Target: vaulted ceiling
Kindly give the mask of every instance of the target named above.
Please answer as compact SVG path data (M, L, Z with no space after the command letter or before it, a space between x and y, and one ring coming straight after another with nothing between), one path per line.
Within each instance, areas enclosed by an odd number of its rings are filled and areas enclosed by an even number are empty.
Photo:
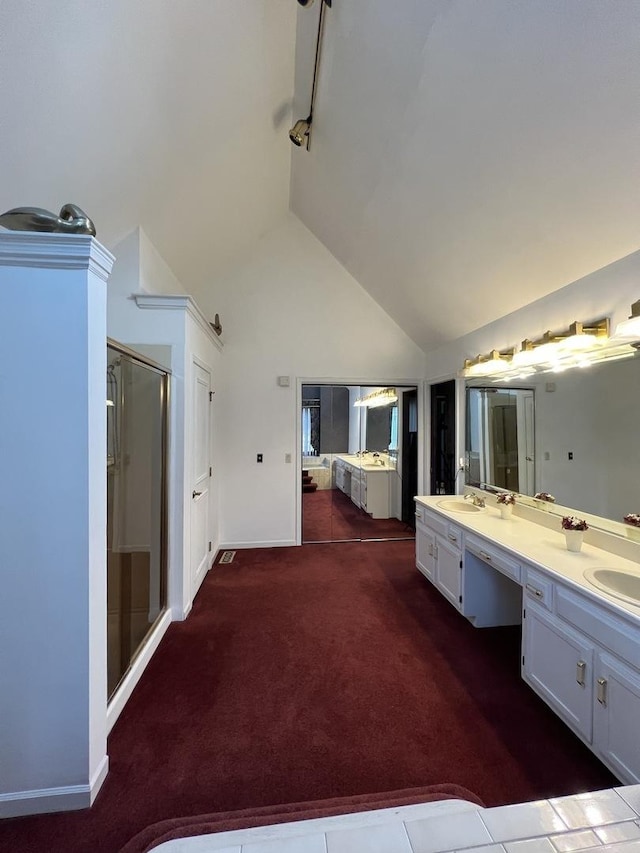
M472 330L629 253L640 247L640 2L633 0L414 0L336 0L325 16L325 33L311 149L293 152L292 209L397 322L426 350ZM304 115L310 75L300 54L314 36L313 8L298 17L297 113Z
M640 247L640 2L634 0L335 0L328 10L310 152L292 147L286 134L291 123L308 112L319 1L304 9L293 0L57 0L2 0L0 16L0 210L25 204L57 209L68 200L83 206L96 222L101 240L111 246L140 223L186 288L200 291L291 209L424 350L472 330Z

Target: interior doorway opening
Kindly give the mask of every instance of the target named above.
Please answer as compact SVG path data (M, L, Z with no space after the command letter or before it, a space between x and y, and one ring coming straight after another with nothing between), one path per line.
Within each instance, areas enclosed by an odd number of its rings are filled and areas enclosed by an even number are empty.
M418 421L417 388L413 386L355 385L320 383L302 385L301 435L302 463L300 475L302 479L301 497L302 543L414 538L415 524L413 498L417 492L418 472Z

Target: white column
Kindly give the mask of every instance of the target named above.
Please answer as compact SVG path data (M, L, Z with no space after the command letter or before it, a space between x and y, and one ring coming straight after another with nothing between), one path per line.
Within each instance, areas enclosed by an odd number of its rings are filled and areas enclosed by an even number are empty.
M0 231L0 817L89 806L107 774L106 733L106 284L114 259L95 239L87 236Z

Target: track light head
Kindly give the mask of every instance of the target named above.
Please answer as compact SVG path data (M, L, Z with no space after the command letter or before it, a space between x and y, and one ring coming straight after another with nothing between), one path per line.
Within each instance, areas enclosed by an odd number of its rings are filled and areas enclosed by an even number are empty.
M300 147L307 144L311 125L311 119L305 120L298 120L289 132L289 136L292 143L297 146Z

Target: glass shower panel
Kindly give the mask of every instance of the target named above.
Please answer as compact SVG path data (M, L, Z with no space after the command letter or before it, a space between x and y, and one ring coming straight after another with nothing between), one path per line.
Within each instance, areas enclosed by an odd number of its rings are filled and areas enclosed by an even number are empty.
M107 582L108 696L112 696L166 606L165 475L167 374L109 345L107 376Z

